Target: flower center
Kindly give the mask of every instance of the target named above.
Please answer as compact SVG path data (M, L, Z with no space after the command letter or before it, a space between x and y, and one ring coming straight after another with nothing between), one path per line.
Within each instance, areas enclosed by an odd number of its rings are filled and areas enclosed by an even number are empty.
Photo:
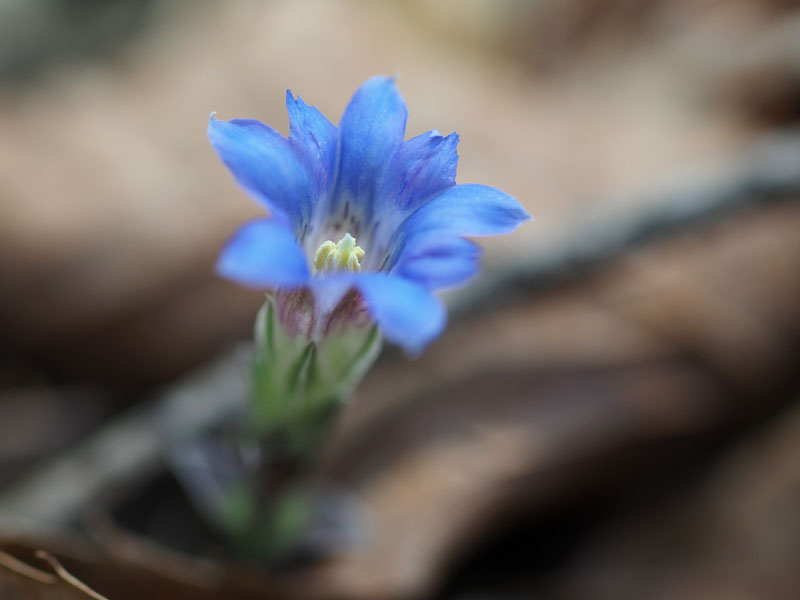
M356 240L347 232L342 239L336 244L330 240L323 242L315 252L314 261L314 268L316 272L328 272L337 271L360 272L361 268L360 260L365 254L364 250L360 247L356 245Z

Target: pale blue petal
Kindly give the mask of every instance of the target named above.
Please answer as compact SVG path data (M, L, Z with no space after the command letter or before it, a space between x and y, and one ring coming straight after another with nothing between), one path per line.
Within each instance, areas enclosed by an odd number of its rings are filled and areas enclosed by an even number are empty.
M451 238L433 238L423 241L410 247L407 252L401 253L401 257L393 272L419 283L430 289L436 289L462 283L477 273L479 269L480 248L474 242L458 237Z
M463 236L478 236L502 234L512 231L520 224L531 217L513 197L495 188L474 184L461 184L447 190L426 204L407 219L401 227L399 233L404 237L421 235L434 232L439 235L448 234L455 234Z
M331 123L316 107L307 105L299 96L295 99L290 90L287 89L286 104L290 122L290 138L299 143L321 172L320 179L324 181L324 188L327 189L328 183L333 177L338 147L338 128Z
M384 176L378 198L383 210L399 212L403 218L443 191L455 185L458 155L456 150L459 138L455 133L443 138L436 130L419 135L404 142L394 157Z
M282 220L290 222L297 234L310 215L313 192L316 188L307 164L289 141L272 128L256 120L238 119L226 121L216 119L212 116L209 121L208 132L209 140L222 160L245 190L269 208L273 215Z
M312 277L309 284L313 290L317 314L323 315L328 313L334 309L345 295L349 291L353 288L355 281L355 275L350 273L334 273L319 277Z
M247 286L261 289L281 287L299 287L306 284L310 278L309 267L292 231L284 225L272 219L259 219L247 223L241 227L227 243L223 249L216 265L218 274Z
M404 274L433 288L459 283L473 274L477 268L477 254L472 247L458 243L462 236L475 236L499 234L511 231L530 217L514 198L494 188L472 184L462 184L450 188L423 206L404 221L392 236L383 270ZM450 266L455 270L449 278L446 270ZM431 268L430 274L425 273L426 264ZM441 256L440 260L432 259L437 255ZM424 259L418 264L413 264L419 259Z
M446 323L446 312L443 304L424 287L404 278L384 273L371 273L357 276L355 282L364 298L370 313L379 326L385 338L401 346L410 353L417 353L421 351L444 330Z
M393 78L373 77L365 82L356 92L345 110L339 126L340 132L339 163L335 190L329 210L331 215L337 214L347 202L366 221L372 220L371 207L377 194L382 175L394 154L403 142L407 117L406 105L396 86Z

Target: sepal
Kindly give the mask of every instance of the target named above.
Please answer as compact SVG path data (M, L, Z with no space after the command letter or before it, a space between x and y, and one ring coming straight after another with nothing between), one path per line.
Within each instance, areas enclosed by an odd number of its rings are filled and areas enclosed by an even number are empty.
M296 451L308 450L318 442L335 410L352 392L378 356L383 341L375 325L360 318L352 318L352 305L359 300L349 293L330 314L318 316L310 293L305 289L268 296L256 319L255 334L253 425L259 436L279 436Z

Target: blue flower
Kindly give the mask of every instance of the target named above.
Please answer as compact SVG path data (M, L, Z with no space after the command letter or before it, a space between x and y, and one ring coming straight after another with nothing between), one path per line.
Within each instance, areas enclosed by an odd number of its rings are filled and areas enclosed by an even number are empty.
M458 135L443 136L434 130L404 141L407 110L393 78L375 77L364 83L353 96L337 128L316 109L287 91L286 101L291 130L288 139L260 121L241 119L226 121L210 118L208 133L210 142L239 184L269 210L271 216L244 224L222 250L217 267L219 274L253 288L284 290L302 288L312 289L317 311L330 312L351 288L359 291L364 305L387 339L416 352L440 334L446 324L446 312L432 291L463 282L478 271L480 248L464 237L507 233L530 217L511 196L488 186L455 183Z

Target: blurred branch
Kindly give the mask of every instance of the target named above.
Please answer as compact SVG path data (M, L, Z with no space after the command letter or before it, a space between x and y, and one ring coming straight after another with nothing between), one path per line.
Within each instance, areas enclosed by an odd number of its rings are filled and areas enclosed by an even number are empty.
M64 525L73 520L102 493L127 485L157 468L166 446L177 439L218 423L244 406L249 379L246 375L248 360L242 360L242 350L226 353L222 359L177 384L152 401L105 427L71 450L63 453L19 483L0 493L0 529L5 533L25 533Z
M61 580L65 582L85 595L95 600L107 600L109 599L94 590L78 579L63 567L59 561L53 556L47 552L41 550L36 553L37 558L41 558L47 562L55 572Z
M40 570L20 560L4 551L0 550L0 566L4 567L17 574L37 582L47 584L55 584L59 579L54 575Z
M519 260L509 267L485 274L476 284L453 294L449 300L452 319L459 319L496 307L499 297L510 304L537 290L549 287L634 248L675 233L703 227L729 215L747 208L777 202L800 199L800 131L766 136L741 155L721 166L699 169L673 179L649 192L638 203L624 202L610 204L624 207L615 210L603 209L575 222L568 232L545 252Z

